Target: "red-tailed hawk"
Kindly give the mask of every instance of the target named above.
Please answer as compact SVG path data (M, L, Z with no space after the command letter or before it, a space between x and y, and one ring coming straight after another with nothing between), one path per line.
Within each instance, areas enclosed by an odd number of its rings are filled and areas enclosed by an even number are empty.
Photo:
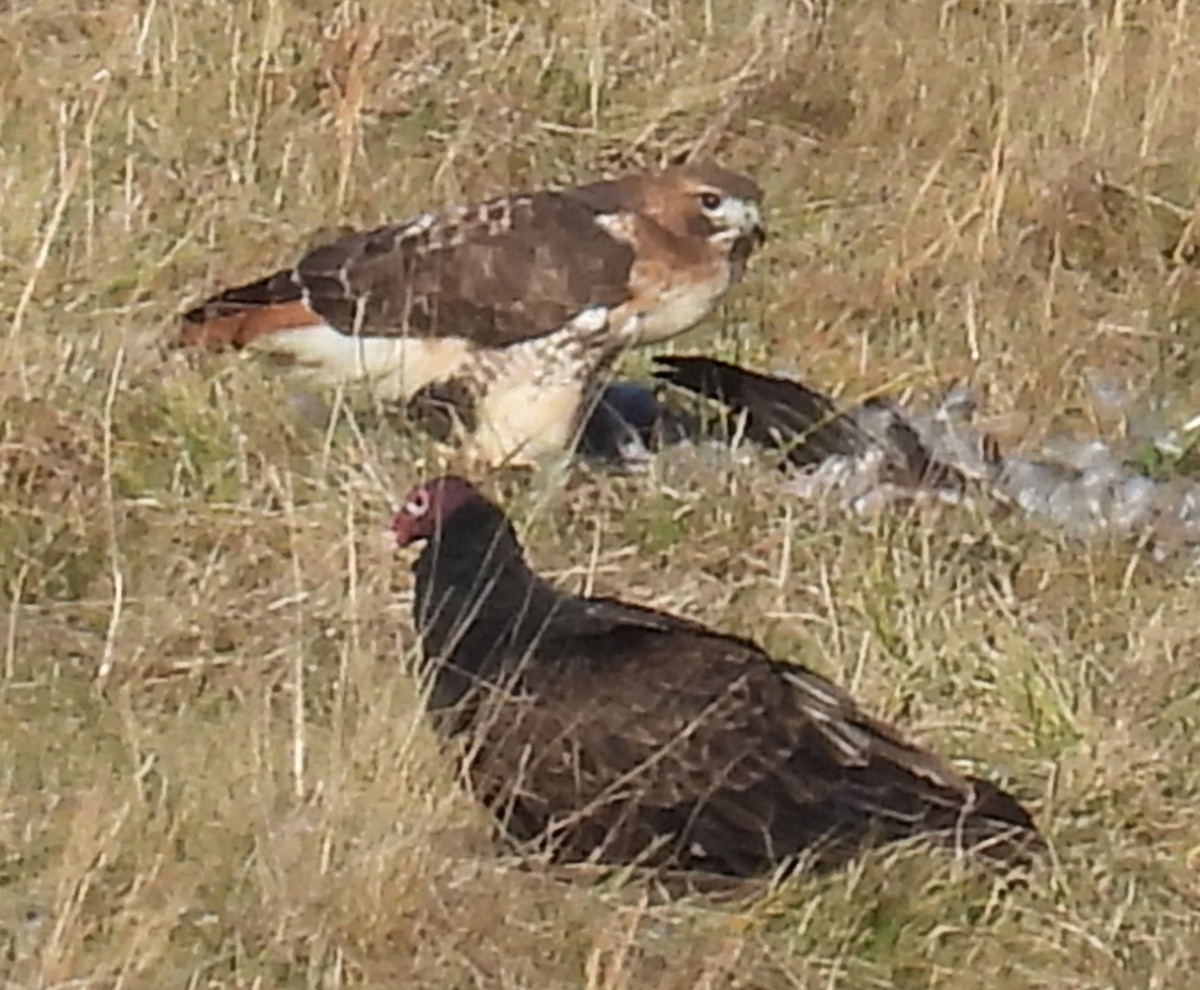
M1014 797L983 779L961 773L939 756L906 740L897 729L866 713L846 692L803 666L774 660L755 643L676 616L612 599L572 596L532 573L512 526L502 511L463 479L449 475L413 489L392 522L398 545L426 541L415 566L414 615L430 685L428 706L443 734L466 737L467 770L474 789L510 835L563 862L587 861L740 877L766 874L804 854L816 865L836 865L866 843L924 836L998 860L1021 863L1044 844L1031 817Z
M747 260L764 238L760 188L749 178L713 165L688 165L569 188L514 195L349 235L308 252L294 267L217 295L184 315L179 344L263 350L306 368L318 382L331 385L368 384L385 400L407 401L426 389L447 382L472 397L475 447L489 461L527 462L568 447L580 425L581 408L595 378L626 348L668 339L699 323L743 274Z

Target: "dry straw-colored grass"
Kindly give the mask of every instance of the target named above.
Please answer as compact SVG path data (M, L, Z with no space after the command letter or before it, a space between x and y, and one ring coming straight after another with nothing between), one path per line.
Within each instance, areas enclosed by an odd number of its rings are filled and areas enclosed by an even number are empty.
M942 856L901 850L821 881L798 879L750 902L647 904L637 886L564 884L496 856L413 707L407 569L378 538L393 493L438 465L430 447L357 409L325 432L295 416L284 386L244 361L166 362L158 349L179 308L212 288L287 260L322 227L369 222L521 185L583 177L696 151L752 171L768 189L773 238L750 278L707 329L680 343L758 364L794 360L817 382L856 393L900 383L927 389L964 374L983 384L1006 441L1116 426L1091 408L1082 372L1096 366L1185 405L1193 399L1200 314L1200 10L1186 0L1038 2L707 0L381 0L377 3L112 0L82 8L41 0L0 4L0 302L7 318L0 350L0 973L11 987L950 988L1194 987L1200 958L1197 591L1182 572L1149 566L1130 546L1069 544L1020 522L958 512L862 523L786 502L754 469L614 479L574 469L568 489L498 480L541 565L566 581L699 615L835 676L920 739L983 766L1035 807L1057 854L1025 887L1005 893Z

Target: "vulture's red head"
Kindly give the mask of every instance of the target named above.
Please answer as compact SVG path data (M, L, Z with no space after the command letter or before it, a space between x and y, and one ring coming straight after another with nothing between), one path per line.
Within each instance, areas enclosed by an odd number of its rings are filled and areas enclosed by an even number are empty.
M413 543L433 537L438 528L465 505L485 501L483 496L467 479L454 475L446 475L416 486L407 496L402 507L396 513L390 526L399 547L406 547Z

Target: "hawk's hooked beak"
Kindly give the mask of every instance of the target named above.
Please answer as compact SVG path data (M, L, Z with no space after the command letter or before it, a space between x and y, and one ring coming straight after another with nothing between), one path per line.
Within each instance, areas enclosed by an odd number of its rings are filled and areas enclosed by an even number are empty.
M752 250L766 241L767 233L759 206L751 201L731 199L726 204L719 228L710 238L715 242L742 246L748 245Z
M751 210L751 226L750 235L753 239L756 247L763 245L768 238L768 232L759 205L755 204Z
M751 255L765 243L768 237L767 229L757 205L747 204L746 212L738 233L731 246L730 259L734 267L734 279L740 281Z
M738 225L741 229L741 233L738 239L747 241L752 249L760 248L766 241L768 236L766 227L759 208L757 204L747 203L741 221Z

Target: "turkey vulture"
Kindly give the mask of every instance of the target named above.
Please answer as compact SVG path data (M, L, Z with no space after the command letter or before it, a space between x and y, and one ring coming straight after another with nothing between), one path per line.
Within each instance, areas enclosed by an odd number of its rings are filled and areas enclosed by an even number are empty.
M1012 796L984 780L960 773L939 757L905 740L896 729L866 714L846 692L799 665L773 659L751 640L721 633L692 620L613 599L570 595L532 572L512 524L501 509L460 476L444 476L415 488L391 522L398 546L426 541L415 564L414 620L420 637L431 714L442 734L463 739L468 780L512 840L529 844L558 862L632 866L733 878L761 876L804 857L812 867L834 866L866 844L922 835L1005 862L1022 865L1044 844L1030 815Z
M880 480L911 488L924 487L961 491L968 480L958 468L936 457L913 425L887 402L873 399L854 409L840 413L830 398L796 381L755 372L730 363L703 356L678 356L656 357L661 367L654 377L716 401L745 416L745 437L761 445L783 450L789 464L804 468L837 456L858 458L878 449L886 456L886 466Z

